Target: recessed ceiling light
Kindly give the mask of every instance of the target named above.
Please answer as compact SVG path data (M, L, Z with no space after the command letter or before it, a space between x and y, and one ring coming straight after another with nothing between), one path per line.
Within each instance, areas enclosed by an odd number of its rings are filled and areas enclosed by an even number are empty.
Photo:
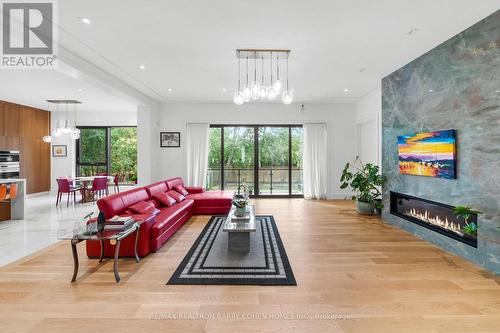
M226 88L222 88L222 92L226 92L227 91Z
M430 92L431 92L435 91L432 89L427 90Z
M79 92L83 92L83 89L82 88L78 88L77 91Z
M406 31L406 35L412 36L410 35L414 35L420 30L417 28L414 28L410 29L407 33Z
M91 20L89 18L85 17L80 17L80 19L83 23L87 24L91 24Z
M172 88L168 88L168 92L172 92Z
M500 90L495 90L495 93L500 93Z
M141 70L145 69L145 66L144 65L140 65L139 67Z
M345 90L344 88L344 92L349 92L349 89L346 88Z

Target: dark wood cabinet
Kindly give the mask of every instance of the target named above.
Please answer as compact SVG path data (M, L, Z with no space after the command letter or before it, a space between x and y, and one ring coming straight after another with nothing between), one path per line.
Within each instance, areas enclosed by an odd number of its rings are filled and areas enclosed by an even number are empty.
M4 104L1 100L0 102L0 137L3 137L4 135Z
M9 103L4 103L3 114L4 136L9 137L20 137L20 112L21 106L17 104Z
M47 111L30 107L7 102L0 102L0 150L20 150L20 178L26 178L27 194L50 191L50 153L51 145L42 141L42 137L49 134L50 124L50 113Z

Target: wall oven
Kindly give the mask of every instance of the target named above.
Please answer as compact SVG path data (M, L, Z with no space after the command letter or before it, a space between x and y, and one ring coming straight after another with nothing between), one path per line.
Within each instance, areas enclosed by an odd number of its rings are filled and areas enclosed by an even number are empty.
M0 151L0 179L13 178L19 178L20 174L20 155L19 151Z

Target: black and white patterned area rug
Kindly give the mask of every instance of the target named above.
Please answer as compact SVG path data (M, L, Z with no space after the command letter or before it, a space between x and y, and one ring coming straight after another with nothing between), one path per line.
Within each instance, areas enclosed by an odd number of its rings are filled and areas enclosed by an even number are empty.
M208 223L170 279L167 284L237 285L297 285L275 222L273 216L255 216L256 231L251 233L250 242L250 249L248 253L233 252L228 250L228 234L222 230L226 216L213 216Z

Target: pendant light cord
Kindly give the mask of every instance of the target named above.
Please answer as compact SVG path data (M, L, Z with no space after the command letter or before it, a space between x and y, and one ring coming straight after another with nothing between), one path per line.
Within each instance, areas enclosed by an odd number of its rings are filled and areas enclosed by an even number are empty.
M238 92L241 91L240 88L240 79L241 75L240 70L241 64L240 64L241 62L240 53L238 50Z
M278 53L277 60L277 80L281 79L280 78L279 73L279 55Z
M255 51L254 56L254 82L256 82L257 81L256 76L256 70L257 64L256 60L257 58L257 54Z
M261 63L261 67L262 81L261 85L264 86L264 56L262 55Z
M248 87L248 54L246 57L246 87Z
M273 68L272 64L273 60L272 54L273 56L273 52L271 50L270 55L271 58L270 61L271 77L270 76L271 80L270 84L272 87L273 83Z
M289 57L287 56L287 67L286 71L287 77L287 82L286 89L288 92L289 88L289 69L288 65L289 59L288 59Z

